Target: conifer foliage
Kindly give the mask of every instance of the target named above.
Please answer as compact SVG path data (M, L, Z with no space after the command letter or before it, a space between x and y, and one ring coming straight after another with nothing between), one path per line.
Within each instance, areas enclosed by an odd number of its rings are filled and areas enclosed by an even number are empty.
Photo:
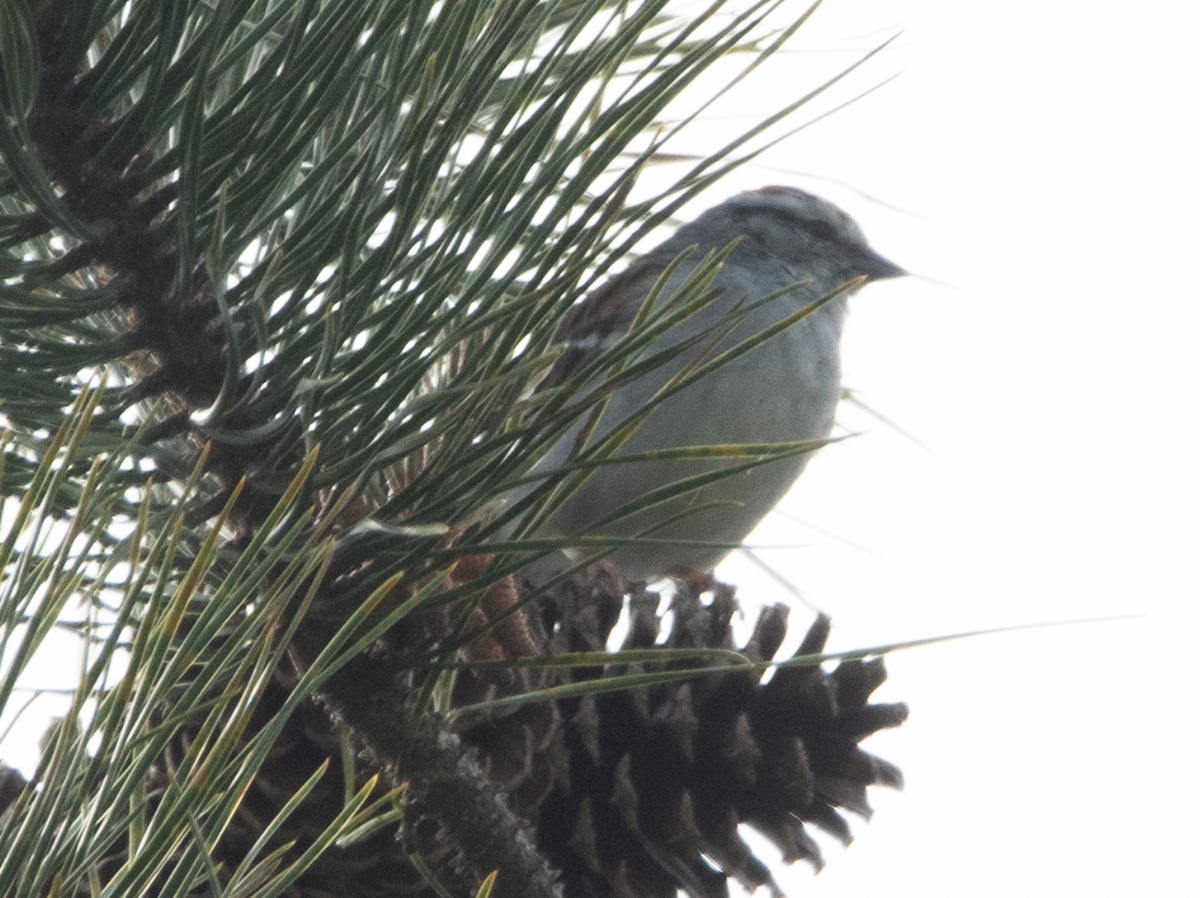
M767 142L805 95L708 157L684 156L688 118L673 105L712 66L751 69L793 37L812 10L781 18L782 0L715 4L679 17L661 0L0 0L0 498L0 707L19 707L56 632L75 635L79 676L67 710L46 733L36 772L0 768L0 894L209 895L671 895L721 895L730 876L752 885L772 881L735 832L740 821L759 827L793 859L819 857L804 824L849 837L837 807L866 814L865 785L899 783L899 772L856 748L862 736L903 719L903 708L866 704L883 675L878 662L786 668L765 684L728 661L767 662L782 640L782 613L766 611L749 646L731 643L732 592L680 593L671 636L646 599L636 597L628 650L687 652L600 664L572 653L604 649L624 593L590 569L544 592L513 579L516 549L552 549L521 537L557 484L549 483L512 509L498 504L560 434L600 399L532 389L557 356L551 338L564 313L656 226ZM639 188L639 174L670 157L679 172L658 192ZM612 349L609 364L626 364L638 350L634 338ZM822 648L820 622L803 650Z

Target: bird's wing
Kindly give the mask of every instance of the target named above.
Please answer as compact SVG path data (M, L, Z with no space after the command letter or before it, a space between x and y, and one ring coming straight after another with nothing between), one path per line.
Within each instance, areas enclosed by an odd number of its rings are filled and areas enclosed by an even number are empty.
M609 280L572 309L564 319L555 335L555 342L566 344L566 348L540 385L540 389L553 388L563 384L618 341L628 330L653 286L674 256L665 257L656 251L641 258L629 268Z

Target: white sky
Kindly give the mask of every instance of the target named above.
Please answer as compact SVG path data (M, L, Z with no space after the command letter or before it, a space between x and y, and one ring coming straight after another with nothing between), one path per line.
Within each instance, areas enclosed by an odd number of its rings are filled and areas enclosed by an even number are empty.
M902 652L889 658L890 680L876 698L911 703L909 723L866 744L906 772L906 792L873 791L877 814L847 852L828 844L826 871L814 880L804 864L780 874L791 894L826 898L884 893L954 896L1181 894L1191 882L1197 791L1192 757L1197 703L1187 659L1197 629L1197 457L1200 311L1195 283L1197 179L1198 7L1180 0L1144 2L828 0L793 41L793 52L757 74L680 150L711 149L899 30L902 36L831 97L825 108L901 71L899 79L800 134L709 194L696 210L740 189L787 182L824 194L851 212L884 255L925 277L871 286L855 299L844 348L846 384L922 445L851 409L842 420L865 435L824 450L784 505L811 528L773 515L751 542L805 547L761 553L835 620L834 650L986 628L1107 617L1124 619L995 635ZM787 594L735 557L719 571L749 600L788 601Z
M1108 617L1125 619L988 636L894 654L879 699L908 701L911 721L865 745L905 770L906 792L872 791L877 813L847 852L829 843L826 870L815 880L803 864L781 874L786 891L815 898L884 894L1012 896L1179 894L1194 888L1196 692L1189 657L1198 628L1197 478L1200 304L1190 267L1197 262L1199 33L1200 7L1183 2L944 2L829 0L796 37L795 52L749 84L726 109L747 114L776 107L897 31L903 35L832 98L839 102L899 71L899 79L799 134L711 197L767 183L790 183L821 193L853 213L881 253L926 278L873 285L854 300L844 348L846 385L923 446L850 408L842 421L866 435L823 450L783 506L837 539L775 515L749 540L756 545L805 545L762 554L834 619L833 649L845 649L984 628ZM736 557L718 571L748 599L789 600Z

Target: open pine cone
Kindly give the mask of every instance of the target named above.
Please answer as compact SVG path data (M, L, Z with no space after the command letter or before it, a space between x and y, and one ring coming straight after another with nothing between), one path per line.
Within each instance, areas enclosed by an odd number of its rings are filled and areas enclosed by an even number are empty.
M567 761L543 765L557 776L549 794L525 805L521 787L512 793L519 811L535 822L539 847L562 873L566 896L674 897L679 889L696 898L725 896L730 876L752 890L764 884L780 895L767 867L739 836L738 824L748 823L776 844L787 863L802 859L821 867L820 851L805 826L815 826L848 843L852 833L841 811L870 816L867 785L902 786L899 769L859 749L858 742L875 731L902 723L908 713L904 705L870 705L867 698L886 679L881 659L840 663L831 673L817 665L780 668L765 685L759 671L730 669L715 661L712 675L559 702ZM649 648L660 643L672 648L733 648L730 621L737 608L733 587L715 583L710 603L703 604L699 585L682 583L671 605L673 621L666 635L657 594L645 592L632 596L630 628L623 648ZM575 579L542 603L550 652L602 650L621 610L621 595L608 590L602 577ZM765 608L742 652L754 662L772 659L786 632L786 608ZM811 627L795 655L820 654L829 634L829 620L821 616ZM670 664L609 668L602 675L632 674L672 668ZM596 667L575 670L575 680L601 676Z

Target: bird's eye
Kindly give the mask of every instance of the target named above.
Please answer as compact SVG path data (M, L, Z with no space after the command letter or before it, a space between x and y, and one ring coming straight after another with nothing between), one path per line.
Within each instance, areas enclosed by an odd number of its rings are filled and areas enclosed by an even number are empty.
M803 230L817 240L829 243L835 243L839 241L839 235L836 229L827 222L817 220L807 219L802 222Z
M807 236L811 241L830 244L837 244L842 238L837 228L827 221L797 215L793 210L771 210L772 216L776 221L777 225L791 232L798 231Z

